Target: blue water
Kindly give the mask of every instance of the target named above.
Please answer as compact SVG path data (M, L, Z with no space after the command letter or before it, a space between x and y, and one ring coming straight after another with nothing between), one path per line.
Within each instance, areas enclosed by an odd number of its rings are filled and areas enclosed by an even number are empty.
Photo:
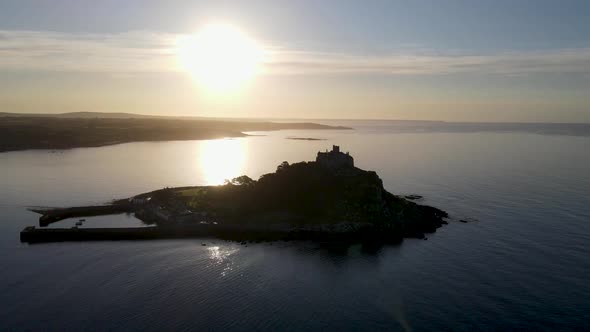
M453 131L427 130L413 133L383 123L357 122L355 131L284 131L260 133L266 135L229 140L124 144L102 148L74 149L61 152L29 151L0 153L0 330L318 330L562 330L590 330L590 136L545 135L528 132ZM470 217L478 220L465 224L454 221L424 240L405 240L402 245L385 247L376 253L365 253L361 247L331 248L308 243L239 244L212 239L68 243L29 245L19 243L18 233L24 226L36 224L36 216L25 207L98 203L162 187L219 183L223 178L246 174L254 178L273 170L281 161L313 160L317 150L329 149L333 143L352 153L358 167L377 171L390 192L425 195L424 202L448 211L454 219ZM324 141L296 141L284 139L291 136L320 138Z

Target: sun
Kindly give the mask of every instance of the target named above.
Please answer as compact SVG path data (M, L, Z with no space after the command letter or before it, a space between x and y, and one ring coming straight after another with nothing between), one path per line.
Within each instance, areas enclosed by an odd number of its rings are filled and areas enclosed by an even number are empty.
M264 49L261 45L234 26L226 24L209 24L195 34L179 38L177 42L177 53L180 66L192 76L198 84L214 92L222 92L235 91L254 78L259 71L265 55Z

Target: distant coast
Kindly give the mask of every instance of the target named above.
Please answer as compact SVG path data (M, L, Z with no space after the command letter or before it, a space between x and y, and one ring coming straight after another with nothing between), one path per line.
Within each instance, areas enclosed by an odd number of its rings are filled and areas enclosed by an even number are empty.
M118 114L112 117L105 113L82 113L54 115L22 115L14 113L0 113L0 152L14 151L34 149L64 149L84 147L97 147L124 143L146 141L197 140L214 139L228 137L244 137L248 131L266 131L290 129L352 129L348 127L330 126L307 122L295 123L286 123L224 119L186 118L138 116L131 114Z

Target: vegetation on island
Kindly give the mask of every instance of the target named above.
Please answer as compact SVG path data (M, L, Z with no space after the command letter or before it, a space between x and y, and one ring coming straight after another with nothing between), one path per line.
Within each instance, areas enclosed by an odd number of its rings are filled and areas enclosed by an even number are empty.
M448 213L433 207L417 204L403 197L391 194L384 189L382 181L375 172L362 170L353 166L327 167L318 162L302 162L291 164L284 162L277 167L276 172L262 175L257 181L245 175L226 181L225 185L175 188L169 188L146 194L152 199L152 204L169 210L171 214L180 214L185 210L202 217L195 219L221 223L257 225L261 227L272 225L282 225L287 229L295 229L322 232L366 232L392 240L398 240L404 237L423 237L424 233L433 232L444 223Z

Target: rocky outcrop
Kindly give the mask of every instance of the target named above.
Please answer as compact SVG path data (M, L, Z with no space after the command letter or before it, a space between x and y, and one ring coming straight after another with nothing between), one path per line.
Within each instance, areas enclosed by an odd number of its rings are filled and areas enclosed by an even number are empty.
M399 240L404 237L422 237L446 223L447 213L436 208L418 204L402 197L391 194L384 189L382 181L375 172L344 166L339 168L327 167L317 162L303 162L292 164L284 162L278 167L276 172L263 175L258 181L243 176L222 186L212 187L200 187L198 199L185 194L177 196L184 200L191 209L198 210L206 209L211 215L215 215L218 222L237 224L244 223L261 225L275 223L287 224L293 230L305 230L317 232L356 232L391 240Z
M168 188L135 196L131 199L117 201L109 207L85 207L61 209L45 214L55 217L71 217L73 212L97 213L107 209L123 208L134 212L140 219L156 224L149 230L130 230L96 229L91 231L71 230L52 231L29 229L23 231L26 238L31 241L94 239L159 238L198 236L212 236L240 240L286 239L356 241L373 244L400 241L405 237L424 238L424 234L433 232L446 223L447 213L434 207L419 204L385 190L382 181L376 172L363 170L353 166L352 162L303 162L292 164L283 161L277 168L276 172L263 175L258 181L245 176L240 176L220 186L211 186ZM342 154L336 147L332 154Z

